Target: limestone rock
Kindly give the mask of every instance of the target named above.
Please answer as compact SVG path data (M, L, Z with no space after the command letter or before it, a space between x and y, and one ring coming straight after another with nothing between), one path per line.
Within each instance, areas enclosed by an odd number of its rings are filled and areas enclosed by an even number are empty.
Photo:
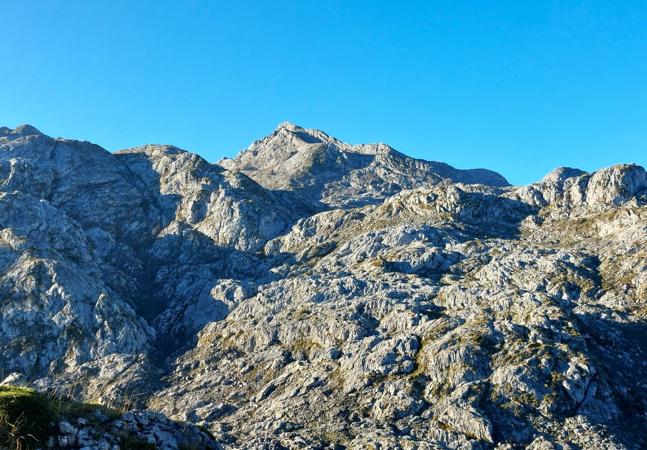
M90 143L49 137L28 126L0 129L0 370L0 378L122 407L156 410L126 414L110 426L140 431L140 438L159 448L178 448L185 442L167 417L207 427L216 439L208 440L189 426L195 448L256 448L551 449L644 448L647 444L643 424L647 413L645 323L647 296L647 180L643 167L625 163L592 173L561 167L530 186L509 186L501 176L489 171L460 171L443 164L412 159L383 144L349 145L320 131L285 123L235 158L215 164L173 146L149 145L112 154ZM52 446L111 448L119 442L107 436L94 436L88 425L69 421L51 441Z

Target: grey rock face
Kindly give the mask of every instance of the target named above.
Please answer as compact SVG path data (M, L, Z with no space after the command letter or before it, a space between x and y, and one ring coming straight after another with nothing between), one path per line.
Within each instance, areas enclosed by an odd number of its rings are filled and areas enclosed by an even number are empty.
M235 158L216 165L172 146L146 146L111 154L89 143L48 138L30 126L0 130L0 313L0 377L107 403L147 408L209 428L222 448L593 449L601 448L636 449L647 445L643 424L647 409L645 317L647 292L647 176L643 167L626 164L590 173L561 167L530 186L512 187L492 171L464 171L407 157L384 145L348 145L319 131L284 124ZM169 430L138 422L159 446L181 445ZM59 437L70 444L67 425Z

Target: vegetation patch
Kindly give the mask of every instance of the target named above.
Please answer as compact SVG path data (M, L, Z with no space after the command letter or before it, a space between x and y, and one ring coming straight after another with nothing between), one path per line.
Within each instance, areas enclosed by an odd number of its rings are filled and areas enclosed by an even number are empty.
M80 417L92 418L93 413L99 411L102 415L112 418L118 417L120 412L109 408L46 395L29 388L4 385L0 385L0 448L19 449L30 449L43 446L47 438L55 433L56 423L63 418L70 419Z

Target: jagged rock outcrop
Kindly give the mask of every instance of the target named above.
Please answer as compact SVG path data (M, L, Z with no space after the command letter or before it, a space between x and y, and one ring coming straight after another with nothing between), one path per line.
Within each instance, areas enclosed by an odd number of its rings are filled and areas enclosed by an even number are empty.
M590 173L561 167L531 186L508 186L504 178L488 170L466 171L407 157L385 145L350 145L317 131L283 123L272 135L258 141L234 159L214 164L172 146L146 146L111 154L92 144L47 137L30 126L0 130L0 363L6 374L44 389L70 391L83 398L153 408L173 418L208 427L224 448L511 448L642 448L647 442L642 423L647 412L645 315L647 299L647 177L642 166L624 164Z

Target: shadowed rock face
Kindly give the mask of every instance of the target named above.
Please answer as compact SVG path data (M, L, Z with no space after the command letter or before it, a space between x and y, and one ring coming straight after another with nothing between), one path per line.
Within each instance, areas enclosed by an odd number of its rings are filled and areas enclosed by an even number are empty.
M647 327L647 178L644 168L626 163L592 173L561 167L529 186L511 187L494 171L466 171L406 157L385 145L348 145L319 131L284 123L271 135L258 141L236 158L216 165L175 147L152 145L110 153L93 144L49 137L28 126L0 129L0 376L96 401L131 404L208 427L224 448L467 448L592 449L645 447Z

